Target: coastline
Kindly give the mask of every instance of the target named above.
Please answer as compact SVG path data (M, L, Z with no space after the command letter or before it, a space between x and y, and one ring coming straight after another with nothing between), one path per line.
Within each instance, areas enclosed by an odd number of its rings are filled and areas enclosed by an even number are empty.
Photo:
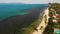
M42 20L38 27L37 28L38 32L36 31L33 32L33 34L43 34L43 32L48 24L49 23L45 24L45 22L44 18L45 20L44 16L47 15L48 19L47 17L47 23L48 21L49 16L48 18L48 16L49 12L48 14L48 9L49 8L45 9L44 13L45 12L45 14L43 16ZM43 29L41 31L40 29L42 25L43 27Z
M39 9L37 9L36 10L34 9L34 10L28 10L28 11L31 11L32 13L31 14L28 14L23 16L21 15L21 16L18 15L18 16L14 16L7 19L6 19L2 21L2 20L0 25L1 27L0 28L1 28L0 33L1 31L5 31L6 32L6 29L8 32L12 33L10 32L11 30L9 31L10 27L12 30L14 30L13 32L15 31L15 29L17 27L19 28L19 27L23 27L23 28L26 27L27 25L29 25L34 22L37 18L39 16L40 13L40 11L43 11ZM20 18L20 17L22 17ZM22 25L24 25L22 26ZM4 26L2 27L2 26ZM9 27L9 29L8 28ZM20 28L20 29L22 29ZM4 29L2 30L2 29ZM44 10L44 9L43 10ZM33 12L32 12L33 11ZM33 21L33 22L32 22ZM20 23L21 23L21 24ZM17 30L18 30L18 29Z

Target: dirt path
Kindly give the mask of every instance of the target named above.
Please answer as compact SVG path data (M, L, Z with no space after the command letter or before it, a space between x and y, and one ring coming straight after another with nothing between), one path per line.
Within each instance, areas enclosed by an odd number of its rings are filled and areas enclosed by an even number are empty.
M38 31L34 31L33 34L43 34L43 32L45 30L45 28L48 25L45 23L45 18L44 18L45 15L47 15L47 22L48 22L48 18L50 17L48 15L49 14L48 8L47 9L45 9L45 14L43 15L42 21L39 26L37 27ZM42 27L43 26L43 27ZM42 29L41 28L42 28Z

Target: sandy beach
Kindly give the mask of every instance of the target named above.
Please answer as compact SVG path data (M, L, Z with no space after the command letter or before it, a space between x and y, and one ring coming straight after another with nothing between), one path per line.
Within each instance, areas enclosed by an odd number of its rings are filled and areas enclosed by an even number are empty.
M45 23L44 16L47 15L47 23L48 21L48 17L49 19L48 13L49 15L48 7L47 10L46 8L44 12L46 13L43 15L42 21L38 27L37 26L38 31L34 31L33 34L43 34L43 30L44 31L46 26L48 25L46 24ZM40 30L41 26L43 26L43 29Z

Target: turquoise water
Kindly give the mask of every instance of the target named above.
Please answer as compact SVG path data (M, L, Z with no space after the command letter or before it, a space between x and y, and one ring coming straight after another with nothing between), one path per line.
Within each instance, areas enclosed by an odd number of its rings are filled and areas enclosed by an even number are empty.
M55 31L56 34L59 34L60 32L59 28L58 30L57 28Z
M11 16L21 15L28 14L29 14L29 12L25 12L22 10L28 9L40 7L43 8L41 7L45 7L45 4L0 4L0 20L2 20Z

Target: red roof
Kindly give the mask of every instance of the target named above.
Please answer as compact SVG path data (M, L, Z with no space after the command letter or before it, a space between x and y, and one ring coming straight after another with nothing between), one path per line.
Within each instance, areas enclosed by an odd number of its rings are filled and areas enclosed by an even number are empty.
M60 14L56 16L56 18L60 18Z

